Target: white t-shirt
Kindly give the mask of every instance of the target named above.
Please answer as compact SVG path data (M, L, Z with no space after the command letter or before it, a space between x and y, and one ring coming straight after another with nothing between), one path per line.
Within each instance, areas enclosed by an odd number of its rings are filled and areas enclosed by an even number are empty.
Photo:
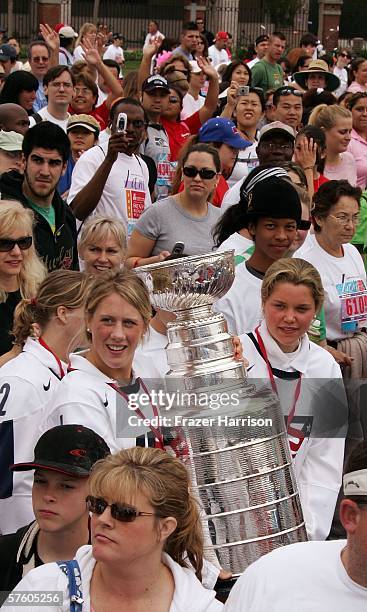
M359 327L353 319L361 315L360 324L365 327L367 318L367 284L366 273L361 255L352 244L343 244L344 256L339 258L329 254L318 244L317 239L310 239L293 255L313 264L320 274L325 294L324 305L326 324L326 334L328 340L338 340L352 335ZM366 312L366 316L362 318L363 312Z
M166 37L158 30L157 31L155 34L152 34L148 32L145 39L143 48L148 45L151 41L152 39L160 37L162 40Z
M299 379L293 378L295 372L301 373L301 392L296 404L294 417L291 426L302 433L289 436L295 474L308 535L309 539L322 540L326 538L329 532L342 479L344 448L348 410L347 403L340 367L329 353L309 340L305 333L298 347L293 353L284 353L269 332L266 324L263 320L258 330L264 344L269 362L272 368L283 413L286 421L293 403L294 396ZM248 377L254 379L255 385L264 384L270 387L269 373L266 362L253 341L248 335L240 335L244 355L249 363L247 371ZM251 337L257 340L255 331Z
M219 50L214 46L216 45L213 45L209 47L208 52L209 57L211 60L212 65L215 67L222 64L229 64L230 62L227 52L225 49Z
M48 428L43 426L44 420L51 409L53 400L61 381L61 377L67 372L67 365L61 363L62 373L52 353L40 345L38 341L32 338L28 338L20 355L4 364L0 369L0 402L1 406L0 423L1 453L0 478L0 532L4 534L13 532L34 520L31 495L33 479L33 471L17 472L10 472L8 466L14 463L33 461L34 448L40 436Z
M237 270L237 265L250 258L254 250L254 245L253 241L237 232L236 232L230 236L219 246L217 250L221 252L234 249L235 265Z
M251 170L258 166L258 158L256 150L259 143L255 142L253 144L245 149L239 150L238 156L232 172L229 178L226 179L230 189L239 181L243 182Z
M74 63L78 61L85 61L85 55L81 45L77 45L79 46L75 47L73 55L74 55Z
M130 156L119 152L117 161L113 164L101 197L96 208L91 214L118 218L124 222L130 235L136 222L144 210L151 205L151 200L148 186L149 176L147 167L144 161L135 155ZM68 199L69 204L93 176L105 158L108 147L108 140L99 146L94 146L83 154L75 166L73 173Z
M38 111L38 114L42 117L43 121L49 121L57 125L63 129L66 133L66 128L68 120L71 114L67 113L66 119L61 120L56 118L50 114L49 110L48 112L48 107L45 107ZM30 117L30 128L36 125L36 120L32 117Z
M347 573L341 560L341 553L346 544L346 540L337 540L324 542L304 542L282 547L262 557L249 566L233 588L225 606L225 612L283 612L288 609L300 612L366 612L367 589L354 582Z
M146 379L149 378L164 378L169 369L166 351L165 349L168 343L167 336L158 332L151 326L149 326L149 330L144 337L143 342L139 344L135 352L133 364L134 371L137 376L141 376Z
M332 93L338 98L347 90L348 84L348 74L346 69L344 68L340 69L336 65L333 70L333 73L338 77L340 81L340 85L337 90L336 90Z
M181 121L188 117L192 115L196 112L200 110L205 103L205 98L202 96L200 94L196 100L189 92L183 97L183 108L181 112Z
M115 61L120 64L124 62L124 53L122 47L116 47L116 46L112 44L107 47L107 48L105 52L104 51L103 59L110 59Z
M214 310L223 314L227 322L229 333L233 335L239 335L253 330L260 322L262 317L261 300L261 292L262 278L256 276L246 268L246 262L242 262L236 268L236 273L234 281L228 292L214 304Z
M247 65L251 70L253 66L261 60L257 57L254 58L254 59L247 63Z

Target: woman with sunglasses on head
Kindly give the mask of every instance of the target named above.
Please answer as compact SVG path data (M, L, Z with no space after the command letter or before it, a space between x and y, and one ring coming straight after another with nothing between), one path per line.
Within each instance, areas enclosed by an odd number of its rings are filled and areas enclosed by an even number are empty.
M126 263L130 268L151 263L151 257L161 254L163 258L171 253L176 242L183 242L185 246L185 253L190 256L211 251L214 245L211 231L220 215L220 211L210 203L210 198L217 185L221 168L220 161L217 150L206 144L197 144L187 151L182 161L182 169L184 188L182 192L158 202L141 216L134 229L129 242L127 259Z
M46 269L37 254L33 242L33 235L34 217L32 212L24 208L18 201L9 201L3 200L0 207L0 356L6 353L12 349L12 342L10 331L13 325L13 318L15 307L22 298L31 299L36 293L39 284L46 274Z
M13 444L4 444L1 464L2 480L6 484L7 494L3 494L0 503L1 514L0 529L3 533L15 530L30 521L32 517L31 496L31 479L26 477L9 479L8 467L15 461L27 461L31 459L34 447L50 410L57 389L66 373L70 353L86 340L83 328L84 314L84 304L88 280L81 272L60 270L53 272L43 280L33 298L22 300L15 310L13 333L15 345L21 353L0 368L0 386L4 391L2 398L1 426L12 430Z
M299 258L277 260L268 268L261 286L262 321L250 332L240 336L245 356L249 362L248 377L258 380L255 384L270 384L280 401L287 424L288 437L309 540L325 540L329 533L342 477L344 442L341 432L346 421L346 401L340 368L329 353L309 340L308 329L322 307L324 291L319 274L313 265ZM329 437L324 435L329 429ZM324 429L323 424L330 423Z
M200 582L203 559L203 535L201 527L199 507L191 492L188 473L182 462L157 449L136 448L122 451L101 461L94 467L89 483L90 494L87 498L87 506L91 513L92 546L83 546L76 553L78 583L85 611L107 609L113 612L125 607L130 610L143 611L149 609L155 612L180 612L189 606L196 612L215 612L223 609L223 605L215 599L215 592L205 589ZM48 589L62 592L64 604L54 607L46 606L46 610L60 611L70 607L70 595L68 579L56 564L47 564L30 572L20 583L17 588L29 592Z
M311 113L309 120L309 124L323 130L326 138L326 156L325 161L324 174L328 179L333 180L346 179L352 185L356 185L357 181L356 164L352 154L347 150L351 139L352 125L352 115L350 110L335 104L328 106L325 104L319 104Z
M349 77L349 85L347 91L355 93L360 92L367 92L367 59L362 57L354 59L351 63Z

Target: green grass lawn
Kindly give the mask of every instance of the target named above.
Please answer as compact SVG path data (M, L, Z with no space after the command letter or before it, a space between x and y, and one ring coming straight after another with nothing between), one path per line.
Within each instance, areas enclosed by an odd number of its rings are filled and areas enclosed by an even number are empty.
M124 76L125 76L130 72L138 69L140 64L140 60L127 60L125 63L123 70L123 72Z

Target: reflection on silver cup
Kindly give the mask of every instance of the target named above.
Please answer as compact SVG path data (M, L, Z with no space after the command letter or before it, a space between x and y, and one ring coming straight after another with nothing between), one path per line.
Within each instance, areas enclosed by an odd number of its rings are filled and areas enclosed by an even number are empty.
M232 339L223 316L213 313L211 307L214 301L226 293L234 280L233 250L177 259L137 268L136 272L148 286L154 308L175 312L177 317L175 322L168 324L168 345L166 349L170 370L166 377L166 390L176 394L177 400L172 411L175 421L185 434L189 451L185 459L204 512L204 529L210 537L210 550L205 551L207 558L214 555L221 565L237 576L251 563L261 556L277 547L307 539L282 413L278 399L262 381L247 380L243 363L234 359Z

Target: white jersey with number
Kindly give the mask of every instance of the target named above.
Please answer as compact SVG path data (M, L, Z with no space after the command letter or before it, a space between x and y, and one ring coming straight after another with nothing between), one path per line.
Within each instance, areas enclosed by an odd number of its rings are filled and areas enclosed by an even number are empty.
M33 479L33 471L11 472L8 467L15 463L32 461L34 457L34 448L40 436L46 429L43 424L51 408L53 399L61 381L61 375L66 373L66 364L61 363L62 373L52 353L39 344L36 339L28 338L21 354L0 367L0 530L2 534L11 533L34 520L31 498L31 491Z

